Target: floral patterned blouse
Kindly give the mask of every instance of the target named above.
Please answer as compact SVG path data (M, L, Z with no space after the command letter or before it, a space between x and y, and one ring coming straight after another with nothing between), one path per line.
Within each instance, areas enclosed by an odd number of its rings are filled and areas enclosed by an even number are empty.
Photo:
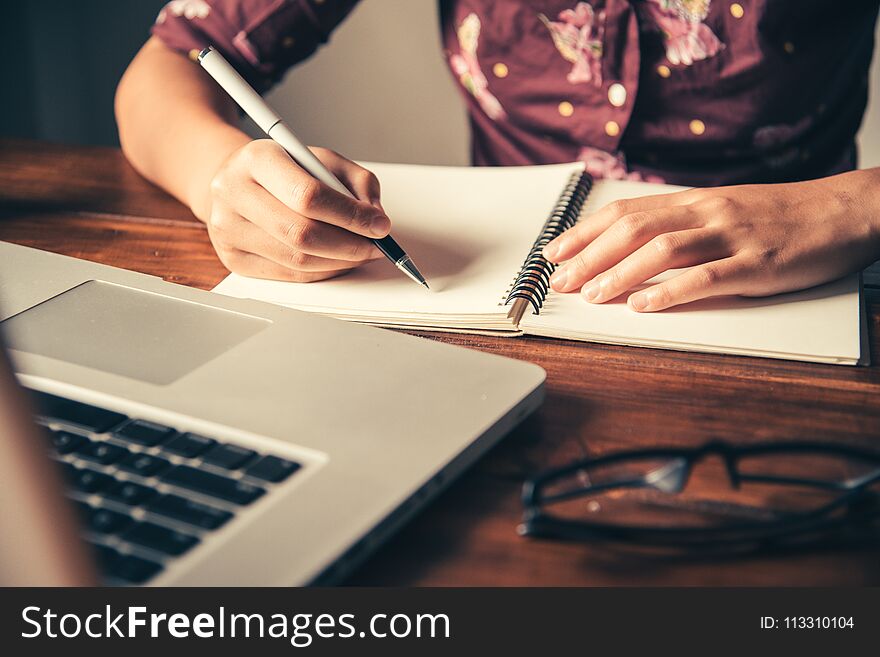
M516 165L583 160L593 176L669 182L698 186L750 182L776 182L815 178L855 168L855 137L865 108L874 29L880 0L739 0L439 0L445 57L468 105L471 119L473 163L480 165ZM358 0L172 0L161 12L152 32L167 45L191 56L210 44L218 48L260 90L268 89L293 65L311 55L355 6Z

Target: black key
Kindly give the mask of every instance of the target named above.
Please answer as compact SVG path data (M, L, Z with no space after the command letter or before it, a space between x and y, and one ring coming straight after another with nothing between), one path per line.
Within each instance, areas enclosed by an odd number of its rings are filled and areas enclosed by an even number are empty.
M79 471L79 469L72 464L61 461L56 461L56 465L60 468L60 471L66 483L71 483Z
M166 450L184 457L191 458L197 456L216 443L213 439L196 434L190 433L183 433L173 438L162 447Z
M275 483L283 481L302 466L298 463L273 456L265 456L250 466L245 471L246 475Z
M175 430L160 424L138 420L131 420L114 432L114 436L120 439L146 446L155 446L167 439L174 434Z
M256 452L252 450L229 444L219 444L214 447L201 456L204 462L226 469L234 470L239 468L256 456Z
M78 468L71 466L64 468L65 476L71 487L78 491L86 493L94 493L106 488L115 481L113 477L109 475L85 468Z
M133 482L125 481L115 481L117 482L102 494L109 499L131 506L137 506L142 504L156 495L156 491L148 487Z
M162 570L163 566L157 563L132 555L121 555L119 559L113 562L105 572L108 576L128 582L136 584L141 584L149 580Z
M106 576L136 584L144 583L162 570L162 565L133 555L124 555L113 549L102 545L92 544L100 568Z
M121 536L123 540L169 555L176 556L183 554L199 542L199 538L148 522L138 522Z
M89 441L75 450L75 454L80 458L98 463L102 465L108 465L114 463L119 460L129 452L125 448L105 442L93 441Z
M65 431L50 431L51 435L52 445L56 453L61 454L68 454L76 449L86 443L87 439L83 436Z
M247 505L264 494L264 489L241 481L199 470L189 466L179 465L174 467L163 476L161 480L166 483L198 492L213 497L240 505Z
M41 392L31 391L34 396L34 401L40 415L68 423L83 427L95 433L102 433L118 425L128 418L125 415L72 400Z
M148 511L205 529L216 529L224 524L233 517L231 513L172 494L167 494L156 498L145 507Z
M77 503L87 529L98 534L115 534L131 524L132 519L127 515L103 508L93 507L84 503Z
M121 556L117 551L110 547L92 542L87 542L98 564L99 568L104 569L110 564Z
M144 477L151 477L165 470L170 465L169 461L163 458L147 454L131 453L116 465L120 469Z

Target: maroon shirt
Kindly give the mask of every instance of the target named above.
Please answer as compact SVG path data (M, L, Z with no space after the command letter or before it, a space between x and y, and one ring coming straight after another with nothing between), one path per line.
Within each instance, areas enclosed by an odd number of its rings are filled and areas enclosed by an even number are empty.
M697 186L751 182L776 182L815 178L855 168L855 138L867 101L868 75L879 0L739 0L593 0L589 1L440 0L444 55L469 107L475 165L518 165L583 160L594 176L664 181ZM173 0L162 11L152 32L173 49L190 54L213 44L261 91L276 83L290 67L312 54L356 5L358 0Z

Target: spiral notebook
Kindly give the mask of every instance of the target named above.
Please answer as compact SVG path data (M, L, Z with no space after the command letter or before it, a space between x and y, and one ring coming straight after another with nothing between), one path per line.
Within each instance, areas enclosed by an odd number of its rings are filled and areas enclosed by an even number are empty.
M589 305L576 294L562 294L549 290L547 283L554 266L540 256L544 244L597 209L615 199L676 191L677 187L629 181L592 181L579 163L530 167L474 168L365 163L381 180L383 204L393 222L393 236L409 253L431 284L431 292L414 284L385 260L378 260L341 277L316 283L300 284L254 279L231 274L214 289L219 293L262 300L345 319L389 327L512 335L526 334L624 345L759 356L856 365L862 353L862 317L858 275L803 292L761 299L717 298L653 314L637 314L626 307L626 296L602 305Z

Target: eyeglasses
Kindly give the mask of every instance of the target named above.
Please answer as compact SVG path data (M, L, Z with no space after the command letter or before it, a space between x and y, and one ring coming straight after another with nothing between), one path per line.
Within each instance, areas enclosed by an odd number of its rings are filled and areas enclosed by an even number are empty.
M808 442L776 442L738 446L716 440L696 448L663 448L627 451L586 459L542 473L526 481L523 490L524 518L519 530L522 535L575 540L590 540L674 550L740 550L773 544L786 545L813 543L824 538L858 534L859 539L880 539L880 453L832 443ZM688 486L695 472L703 471L696 486Z

